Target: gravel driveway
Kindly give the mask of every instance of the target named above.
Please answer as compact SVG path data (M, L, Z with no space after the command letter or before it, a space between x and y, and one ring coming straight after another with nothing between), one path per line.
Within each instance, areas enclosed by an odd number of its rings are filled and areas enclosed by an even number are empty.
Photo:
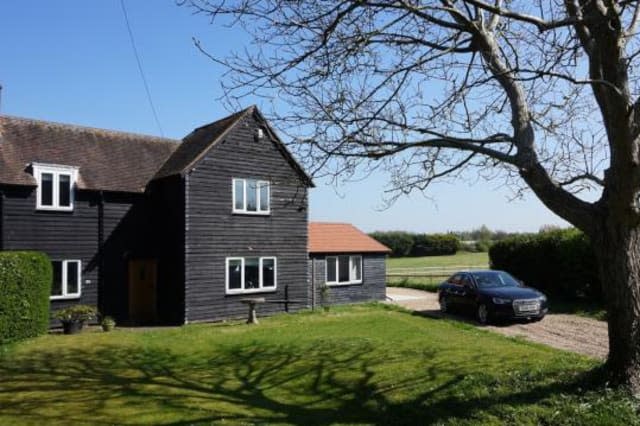
M608 334L606 322L595 320L574 315L560 314L548 314L542 321L533 323L520 323L496 326L485 326L484 328L512 337L521 336L531 341L601 359L606 358L608 351ZM444 315L440 313L437 294L418 290L393 287L387 287L387 297L390 302L431 317L456 319L475 324L472 318L450 314Z

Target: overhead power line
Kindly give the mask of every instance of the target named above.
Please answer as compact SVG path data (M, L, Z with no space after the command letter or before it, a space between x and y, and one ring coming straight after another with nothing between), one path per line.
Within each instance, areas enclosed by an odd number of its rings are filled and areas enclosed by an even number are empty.
M164 137L164 133L155 107L152 98L149 86L145 75L140 57L135 42L133 34L128 16L124 0L120 0L121 7L128 32L132 48L136 59L139 72L143 82L149 104L153 114L154 118L159 130L161 135Z

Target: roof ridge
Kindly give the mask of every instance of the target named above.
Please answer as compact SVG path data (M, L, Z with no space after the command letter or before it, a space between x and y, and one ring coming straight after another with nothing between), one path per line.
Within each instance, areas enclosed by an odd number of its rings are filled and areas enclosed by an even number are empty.
M38 124L38 123L82 131L100 131L116 135L129 136L147 139L153 142L172 143L172 144L179 143L180 139L174 139L162 136L157 136L127 131L108 129L90 126L52 121L47 120L23 117L4 114L0 114L0 119L6 119L27 122Z
M232 118L239 118L239 117L244 115L250 111L255 109L257 105L252 105L240 111L233 113L230 114L224 117L209 123L205 124L202 125L194 129L191 133L193 133L201 129L203 129L219 123L223 121L228 120Z

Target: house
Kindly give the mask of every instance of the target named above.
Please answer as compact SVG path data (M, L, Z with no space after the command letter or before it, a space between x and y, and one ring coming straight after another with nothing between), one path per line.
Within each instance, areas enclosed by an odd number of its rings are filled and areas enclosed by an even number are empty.
M313 305L321 304L327 302L333 304L351 303L386 300L386 269L385 264L386 256L391 250L350 224L344 223L321 223L311 222L309 226L309 270Z
M51 300L52 310L79 303L97 306L101 312L115 317L120 322L143 323L185 323L243 317L247 310L238 300L255 294L274 302L260 306L261 315L283 311L283 300L297 301L289 307L296 310L310 306L314 297L309 275L308 228L308 189L314 186L310 178L292 156L256 107L249 108L194 130L181 141L0 115L0 250L40 250L52 258L54 276ZM367 260L363 258L363 277L367 276ZM344 296L341 300L358 300Z

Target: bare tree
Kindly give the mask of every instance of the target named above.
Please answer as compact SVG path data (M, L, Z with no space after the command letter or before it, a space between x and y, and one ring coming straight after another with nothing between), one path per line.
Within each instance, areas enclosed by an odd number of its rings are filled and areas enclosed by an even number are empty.
M518 190L529 188L551 210L586 233L595 245L609 316L610 351L607 364L613 380L640 395L640 110L638 78L634 71L640 51L637 33L640 11L637 1L591 0L340 0L316 1L276 0L185 0L195 11L243 28L252 35L253 43L247 50L222 59L211 57L226 67L224 86L230 100L259 95L277 103L271 114L280 129L291 137L292 144L310 167L339 176L373 168L387 169L394 195L427 188L433 180L474 175L489 179L505 179Z

